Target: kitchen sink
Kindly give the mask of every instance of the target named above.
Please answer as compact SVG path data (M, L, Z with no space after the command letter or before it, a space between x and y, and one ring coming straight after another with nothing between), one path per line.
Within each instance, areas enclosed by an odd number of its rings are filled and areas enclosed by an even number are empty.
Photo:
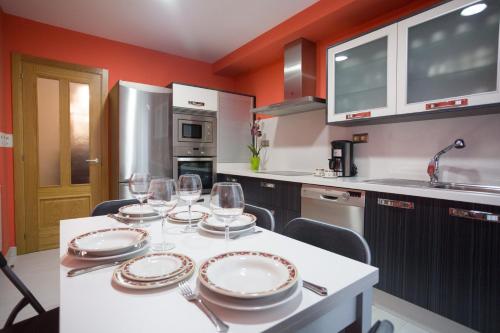
M470 184L448 183L438 183L436 184L430 185L430 187L437 188L453 190L468 191L488 193L495 194L499 194L500 196L500 187L496 186L478 185Z
M364 181L367 183L386 185L409 187L428 188L436 188L441 189L462 191L475 192L494 194L500 195L500 187L498 186L481 185L471 184L454 183L444 182L440 182L432 184L428 181L412 180L404 179L386 178L388 179L375 179Z

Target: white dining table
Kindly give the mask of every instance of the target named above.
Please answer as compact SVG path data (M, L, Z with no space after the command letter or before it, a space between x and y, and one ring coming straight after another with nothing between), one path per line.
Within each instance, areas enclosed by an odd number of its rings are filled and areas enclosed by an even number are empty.
M167 223L165 237L177 246L170 252L181 253L192 257L198 266L210 257L224 252L246 250L267 252L282 256L295 264L302 279L328 288L328 296L323 297L303 288L300 296L276 308L260 311L236 311L209 304L210 308L230 326L229 332L336 332L348 326L348 332L367 332L371 324L372 287L378 282L379 269L266 230L261 233L226 241L221 237L202 233L181 233L181 225ZM144 291L125 289L112 282L112 274L116 266L73 277L67 277L67 270L97 263L77 260L67 255L67 243L74 237L86 232L111 227L124 227L125 225L107 216L62 220L60 226L60 331L64 333L132 332L137 333L170 332L193 333L216 332L213 324L196 305L185 300L176 286ZM158 219L143 228L150 231L153 243L162 239L161 224ZM192 287L196 287L197 271L188 280Z

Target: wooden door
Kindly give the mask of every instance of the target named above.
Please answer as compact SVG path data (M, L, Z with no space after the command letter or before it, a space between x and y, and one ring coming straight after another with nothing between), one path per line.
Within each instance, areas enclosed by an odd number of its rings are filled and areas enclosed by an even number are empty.
M102 78L100 74L49 64L26 61L21 62L21 105L22 135L17 134L22 140L22 171L23 181L22 198L16 190L16 200L24 200L24 211L15 214L22 214L24 222L24 245L19 252L29 252L55 248L59 245L59 220L89 216L93 207L103 200L102 154L102 123L103 119L102 96ZM16 223L23 222L16 218Z

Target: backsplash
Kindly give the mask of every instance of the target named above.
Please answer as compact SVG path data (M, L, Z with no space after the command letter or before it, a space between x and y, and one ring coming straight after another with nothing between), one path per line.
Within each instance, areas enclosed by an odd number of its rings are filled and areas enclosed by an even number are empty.
M364 144L355 144L354 149L354 159L357 166L359 176L373 178L391 177L427 180L426 168L431 157L441 149L450 144L458 137L466 141L466 148L459 150L452 150L441 157L440 168L440 180L473 183L485 183L500 184L500 114L480 116L452 118L354 127L325 126L325 114L323 110L295 115L264 119L264 133L271 143L264 157L264 167L269 170L288 169L312 170L319 167L327 168L330 151L330 141L338 139L352 139L352 133L369 133L369 142Z

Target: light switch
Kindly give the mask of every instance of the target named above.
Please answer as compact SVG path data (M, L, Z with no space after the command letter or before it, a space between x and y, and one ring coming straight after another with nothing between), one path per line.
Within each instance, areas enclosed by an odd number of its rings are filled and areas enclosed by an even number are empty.
M13 138L12 134L8 134L6 133L0 132L0 147L12 148L13 146Z

